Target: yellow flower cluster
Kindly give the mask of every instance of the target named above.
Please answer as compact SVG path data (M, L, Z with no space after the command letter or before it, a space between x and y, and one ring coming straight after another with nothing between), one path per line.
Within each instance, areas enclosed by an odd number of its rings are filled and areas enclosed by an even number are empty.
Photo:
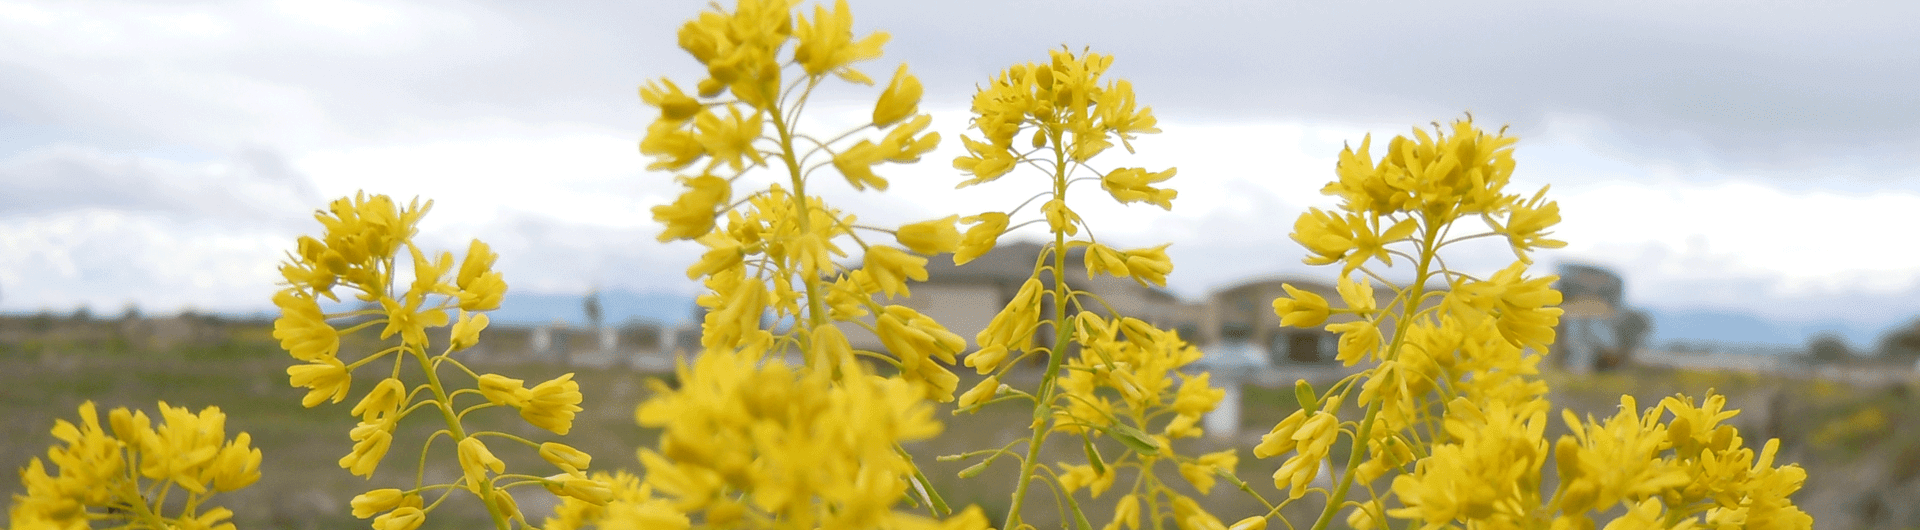
M706 286L699 355L678 364L676 385L655 381L635 420L662 433L658 446L637 452L647 474L589 472L592 456L563 443L465 428L466 414L502 406L556 436L570 433L583 398L571 374L536 383L471 369L454 354L475 347L507 290L490 246L475 239L462 258L417 247L414 232L431 205L359 193L315 214L325 233L300 239L284 264L273 335L298 363L286 372L308 408L352 398L353 371L382 360L375 384L353 404L352 450L337 465L371 479L391 448L398 424L414 412L437 413L445 426L424 439L413 486L372 489L351 499L350 510L378 530L415 530L456 490L474 493L498 529L533 527L510 489L539 486L561 499L545 527L981 530L991 525L979 507L950 508L901 446L942 433L933 403L955 400L957 361L985 377L958 397L959 412L1020 399L1032 403L1031 435L1003 446L942 459L983 459L960 473L968 478L1009 454L1020 466L1003 528L1020 530L1030 484L1050 478L1066 522L1093 529L1076 494L1103 495L1133 473L1104 529L1263 530L1288 504L1318 492L1325 501L1312 529L1327 529L1342 509L1351 528L1518 528L1576 530L1644 528L1811 528L1812 520L1789 499L1807 478L1797 464L1776 465L1777 439L1749 449L1732 425L1724 396L1670 397L1643 411L1630 396L1605 420L1561 414L1570 434L1547 441L1549 402L1537 369L1561 316L1552 277L1528 276L1532 251L1565 245L1550 237L1560 213L1543 188L1529 196L1509 193L1515 139L1462 122L1394 138L1376 161L1368 138L1341 153L1329 193L1340 207L1301 214L1292 231L1311 265L1339 265L1338 301L1289 285L1272 306L1284 326L1319 327L1338 335L1338 360L1364 369L1320 392L1302 380L1294 390L1299 407L1252 448L1257 459L1285 457L1272 478L1289 499L1270 503L1236 476L1237 449L1189 457L1176 448L1225 397L1208 373L1191 370L1203 354L1182 337L1122 311L1068 280L1069 255L1078 251L1090 282L1102 275L1163 288L1173 267L1165 246L1123 250L1104 245L1066 199L1073 183L1095 182L1117 202L1172 208L1174 169L1096 168L1096 157L1159 129L1126 80L1102 80L1113 58L1064 48L997 74L974 95L966 154L953 160L964 187L996 181L1022 166L1046 173L1048 187L1012 210L948 216L892 228L867 226L808 191L818 170L837 172L854 190L887 190L881 165L915 163L941 140L919 108L924 87L902 64L879 92L867 123L829 137L802 133L806 102L830 78L870 87L876 82L854 66L880 57L887 33L857 35L845 0L804 10L796 0L740 0L731 11L718 6L680 27L678 44L706 69L691 95L667 78L646 83L638 97L658 112L638 146L653 170L678 172L679 196L651 210L665 240L692 240L706 249L687 274ZM158 425L143 413L114 409L104 427L88 402L78 424L58 421L47 461L31 460L10 514L15 528L232 528L230 511L204 501L258 480L261 455L245 432L225 439L223 414L162 406ZM968 342L904 300L941 253L962 266L992 250L1009 229L1043 222L1050 236L1013 299ZM1258 499L1268 510L1228 524L1161 479L1163 461L1204 496L1222 479ZM1449 269L1440 254L1449 245L1481 237L1505 239L1516 261L1488 274ZM547 476L510 472L494 449L518 444L558 470ZM445 484L425 484L425 458L444 436L460 473ZM1078 440L1086 459L1043 465L1040 452L1053 433ZM342 336L377 327L384 347L342 356ZM1046 362L1037 387L1018 390L1004 383L1033 361ZM871 332L879 351L856 349L848 332ZM761 168L780 175L761 186L747 177ZM1315 486L1324 469L1337 474L1332 489ZM1458 221L1476 219L1489 230L1470 234ZM455 387L441 377L455 373L473 382ZM1399 260L1412 274L1384 273Z
M1202 435L1197 422L1223 399L1225 391L1210 386L1210 373L1182 374L1202 353L1175 333L1119 313L1097 295L1071 287L1065 274L1069 250L1079 250L1089 280L1101 275L1131 279L1143 286L1163 286L1173 266L1164 246L1121 251L1100 243L1065 199L1072 183L1094 180L1119 204L1148 203L1169 210L1177 191L1160 186L1177 171L1123 167L1101 172L1090 164L1117 141L1131 152L1137 135L1159 132L1150 108L1139 107L1128 81L1100 79L1113 62L1109 55L1053 50L1050 62L1017 65L996 76L973 97L973 126L984 138L961 137L969 153L954 160L953 166L969 176L961 187L996 181L1021 165L1047 170L1050 186L1011 212L985 212L967 219L975 223L962 240L954 261L960 265L993 248L1013 216L1036 201L1053 240L1035 257L1036 268L1009 303L974 337L979 348L963 360L986 378L960 397L963 411L1006 399L1031 399L1036 418L1051 418L1051 427L1037 422L1024 456L1005 450L991 452L982 466L1003 454L1015 454L1022 477L1035 477L1040 449L1053 431L1080 437L1087 459L1080 463L1060 462L1054 475L1067 503L1062 517L1085 518L1072 494L1085 487L1097 498L1113 486L1122 469L1137 468L1142 478L1121 498L1111 527L1139 524L1143 502L1148 520L1174 519L1182 528L1224 528L1190 498L1160 482L1153 468L1159 462L1175 463L1180 475L1204 494L1210 491L1219 473L1231 474L1239 458L1233 449L1195 457L1175 454L1171 440ZM1001 384L1007 373L1032 356L1044 356L1048 365L1040 387L1030 394ZM1005 527L1020 527L1028 479L1017 484ZM1102 457L1094 443L1095 434L1118 442L1128 450L1115 457ZM1036 331L1056 329L1054 344L1035 344ZM1075 178L1083 170L1100 176Z
M374 517L373 527L380 530L410 530L421 525L437 504L423 504L422 493L463 488L478 496L500 529L526 522L507 486L541 485L559 495L592 503L606 503L609 488L583 474L591 457L563 444L535 442L500 432L467 432L461 423L467 413L490 407L512 407L528 423L562 436L568 433L583 397L570 373L526 389L522 380L474 372L451 354L475 346L490 320L482 311L498 308L507 287L500 273L491 269L498 256L484 242L473 240L457 270L451 251L431 256L414 244L415 225L431 206L416 201L403 209L386 195L341 198L315 216L326 230L322 238L304 237L281 269L289 285L273 297L282 312L273 333L292 357L304 363L288 368L291 384L309 389L303 406L343 402L350 394L353 370L391 356L393 366L349 411L361 420L349 433L355 445L337 464L353 474L371 478L390 449L399 422L418 409L437 411L447 427L427 438L428 447L443 434L453 443L462 477L453 484L424 485L424 468L411 489L382 488L356 497L351 504L356 517ZM534 449L563 473L544 478L505 474L505 466L480 437L484 436L511 441ZM400 343L346 362L339 358L341 335L380 325L382 341L398 336ZM343 286L355 292L355 298L376 308L328 313L320 306L320 298L339 301L333 290ZM441 380L441 366L449 365L474 379L474 388L452 389ZM428 328L449 327L447 344L438 352L429 351ZM422 381L410 384L401 377L408 360L420 368ZM403 254L410 259L410 279L395 264ZM454 399L465 393L480 401L461 407ZM345 329L334 328L335 319L360 319Z
M755 528L923 528L933 521L893 510L893 504L906 495L915 469L896 444L929 438L939 433L943 426L932 418L932 407L907 380L867 375L858 363L843 364L838 382L830 372L762 362L757 351L709 351L679 370L679 389L655 382L654 395L636 412L640 425L663 429L658 451L641 449L640 459L647 469L645 486L673 501L672 508L684 513L703 513L705 524L718 529L738 525ZM625 517L609 513L599 519L603 525ZM634 517L656 517L652 512L636 511ZM952 528L984 528L984 524L957 525ZM978 519L977 513L956 520Z
M110 412L104 429L92 401L79 406L80 424L58 419L52 433L63 445L50 448L47 455L56 473L50 475L43 461L35 457L21 473L25 494L15 496L10 512L12 529L84 529L99 521L117 528L178 529L233 529L230 509L204 504L216 493L232 491L251 485L260 478L261 451L251 447L251 437L243 431L230 440L225 437L225 416L217 407L208 407L197 413L160 402L161 421L157 426L145 412L118 408ZM172 493L176 487L185 494L184 505ZM179 514L167 515L169 509L179 509Z
M1324 328L1340 335L1337 357L1350 365L1366 362L1368 367L1319 395L1301 383L1301 410L1279 423L1254 451L1260 459L1291 454L1273 478L1294 499L1303 497L1321 467L1345 468L1314 528L1324 528L1340 508L1351 506L1346 523L1355 528L1380 528L1392 517L1428 527L1594 529L1594 516L1625 507L1605 528L1810 528L1811 520L1787 499L1805 479L1798 466L1773 466L1774 441L1756 458L1725 421L1724 398L1712 395L1699 407L1681 396L1643 412L1626 396L1619 414L1603 423L1563 414L1573 433L1550 445L1544 433L1551 407L1537 369L1543 351L1554 341L1561 295L1550 286L1556 277L1526 277L1532 250L1563 246L1546 231L1559 221L1557 205L1544 199L1545 188L1528 198L1504 192L1513 171L1512 138L1480 131L1469 118L1444 129L1395 138L1377 162L1368 155L1369 139L1341 153L1337 180L1323 190L1342 199L1339 211L1311 210L1298 218L1292 238L1308 249L1307 264L1342 264L1338 288L1345 307L1333 308L1323 296L1291 287L1273 306L1285 326L1320 327L1332 313L1356 317ZM1456 241L1503 236L1517 259L1512 265L1484 277L1446 268L1440 250ZM1412 261L1412 280L1395 285L1373 267L1394 265L1394 256ZM1343 435L1355 444L1344 466L1331 461L1328 448ZM1348 399L1367 408L1359 420L1344 420L1336 413ZM1469 235L1455 222L1477 216L1491 230ZM1557 465L1558 483L1545 492L1541 470L1550 460ZM1388 305L1378 306L1371 284L1376 281L1393 289ZM1358 481L1372 497L1362 502L1348 500L1349 488ZM1373 483L1391 475L1391 488L1380 492Z
M646 520L669 528L692 521L711 527L794 528L983 528L986 521L976 508L953 514L898 445L933 435L941 428L931 417L931 401L951 401L959 378L949 370L966 341L911 307L881 302L911 295L910 283L927 280L927 256L962 251L957 216L909 224L892 230L858 225L855 216L828 205L813 193L815 169L836 172L854 189L884 191L890 184L875 168L915 162L940 142L918 107L923 88L903 64L879 93L869 123L827 138L801 132L806 102L830 77L865 86L874 81L854 66L880 56L886 33L856 36L846 2L805 10L786 0L742 0L731 11L716 7L680 28L680 46L707 69L692 96L667 79L651 82L641 89L641 100L660 111L639 147L656 169L680 171L685 190L672 203L653 208L654 218L665 225L660 240L689 239L707 248L687 274L709 290L696 301L704 310L699 358L680 369L680 388L659 387L637 413L640 423L665 429L658 449L640 453L648 475L616 489L648 508L583 511L559 519L567 525L630 526ZM845 333L859 327L874 335L884 351L855 350ZM894 505L907 497L928 507L941 521L894 511ZM781 175L765 186L735 188L750 173L763 167ZM890 233L898 247L861 235L860 231ZM874 376L869 361L892 368L890 377ZM857 249L857 264L840 263ZM878 137L860 138L870 128Z

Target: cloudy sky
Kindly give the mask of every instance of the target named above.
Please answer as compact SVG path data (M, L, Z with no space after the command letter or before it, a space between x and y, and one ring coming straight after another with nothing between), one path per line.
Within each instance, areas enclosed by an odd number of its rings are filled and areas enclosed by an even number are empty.
M1558 234L1571 244L1541 260L1602 265L1625 275L1630 303L1660 311L1734 311L1788 323L1851 320L1880 328L1920 314L1920 117L1920 5L1894 2L1475 2L1088 2L852 2L859 31L889 30L887 56L866 69L879 78L906 61L929 88L923 104L947 142L921 166L889 170L896 189L883 197L827 186L831 200L880 223L1000 209L1011 187L949 191L959 178L950 168L972 87L1008 65L1043 59L1049 47L1086 47L1118 57L1110 74L1131 79L1166 131L1142 141L1130 165L1178 166L1176 210L1105 208L1087 213L1106 240L1139 247L1174 240L1172 289L1187 297L1262 274L1313 273L1285 233L1304 208L1334 204L1319 194L1342 144L1472 113L1484 125L1507 124L1518 138L1519 189L1550 184L1566 218ZM514 290L568 294L594 288L693 294L681 271L698 253L690 244L658 245L647 208L672 199L671 175L647 172L634 146L651 117L634 94L637 84L664 76L691 86L702 70L674 44L677 26L704 8L699 2L67 2L0 0L0 312L143 309L253 312L267 306L278 260L296 236L317 231L309 212L356 189L437 201L421 235L429 245L458 249L474 236L495 244ZM853 86L819 98L811 114L823 128L862 121L875 90ZM1462 266L1497 265L1497 253Z

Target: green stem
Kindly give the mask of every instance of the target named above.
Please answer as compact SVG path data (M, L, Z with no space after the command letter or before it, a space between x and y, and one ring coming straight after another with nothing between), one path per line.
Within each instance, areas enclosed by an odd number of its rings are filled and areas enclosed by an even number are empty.
M468 437L461 424L458 414L454 410L435 369L435 365L430 362L423 351L410 350L422 367L435 398L436 405L448 427L451 438L457 448L460 442ZM509 523L507 517L499 511L498 506L491 501L492 486L490 482L483 482L473 485L478 489L480 498L486 506L495 527L499 530L509 530Z
M1371 441L1371 433L1384 400L1376 400L1370 404L1354 439L1340 482L1332 493L1311 530L1325 530L1338 511L1351 488L1364 455L1368 454ZM1420 259L1416 266L1414 282L1408 287L1411 293L1401 304L1402 318L1396 319L1393 339L1382 362L1395 360L1418 310L1417 300L1421 299L1429 276L1435 249L1436 227L1428 226L1423 234Z
M801 233L810 233L811 210L798 155L794 145L794 137L784 114L777 109L770 113L782 152L780 157L789 172L797 214L797 222ZM808 332L827 323L825 307L821 297L820 279L818 273L803 278L808 308ZM812 358L805 355L804 348L802 357L811 365Z
M1048 366L1036 395L1032 433L1029 442L1027 455L1023 462L1004 528L1010 530L1017 529L1021 523L1021 511L1029 484L1034 479L1034 469L1040 457L1040 451L1049 432L1046 426L1056 389L1054 381L1059 375L1070 334L1067 330L1066 316L1068 288L1065 281L1066 243L1064 231L1056 229L1054 233L1053 256L1053 317L1054 343L1049 352ZM1060 146L1060 134L1056 131L1051 134L1051 142L1055 147L1055 197L1064 202L1065 191L1065 152Z

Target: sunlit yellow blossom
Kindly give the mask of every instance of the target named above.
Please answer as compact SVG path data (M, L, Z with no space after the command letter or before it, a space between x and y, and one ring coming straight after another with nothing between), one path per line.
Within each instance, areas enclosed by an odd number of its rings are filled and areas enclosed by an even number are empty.
M1357 320L1326 325L1325 330L1339 334L1336 358L1348 366L1352 366L1361 361L1376 356L1383 339L1379 327L1375 322L1367 320Z
M315 300L292 289L277 292L273 303L282 309L282 314L274 323L273 336L280 341L281 347L296 359L303 361L315 361L336 356L339 348L339 335L337 330L326 323L326 318Z
M876 144L868 140L863 140L858 143L848 147L835 154L832 159L833 165L855 189L864 190L870 187L882 191L888 189L889 184L887 180L877 175L872 171L872 167L886 159L887 153L880 144Z
M1063 462L1058 465L1060 472L1059 476L1060 485L1066 492L1070 493L1087 486L1094 497L1098 497L1113 485L1118 475L1109 467L1105 473L1098 472L1091 465L1071 464Z
M303 406L311 408L326 400L337 403L345 399L350 387L351 377L344 364L336 358L324 357L306 364L289 367L287 371L292 386L310 389L302 401Z
M380 338L385 339L397 334L402 337L403 343L411 347L422 348L427 344L426 328L447 326L449 320L446 310L426 306L424 294L409 294L405 296L405 303L383 296L379 300L387 319L387 326L381 331Z
M704 147L692 131L684 130L681 123L670 121L655 121L648 129L639 146L640 153L653 157L655 161L647 166L647 170L677 170L688 167L706 154Z
M845 0L837 0L833 10L829 11L823 6L815 6L814 15L811 19L803 15L799 17L793 34L798 43L794 53L794 61L800 63L809 75L817 76L832 73L850 81L866 84L872 83L865 75L848 67L851 63L880 57L882 45L890 38L886 32L875 32L855 42L852 30L853 21L851 12Z
M983 379L972 388L959 397L956 406L965 409L980 404L996 396L1003 386L998 377L994 376Z
M1209 494L1216 481L1215 473L1223 472L1229 474L1233 474L1238 462L1237 450L1229 449L1224 451L1206 454L1191 463L1183 463L1178 466L1180 474L1203 495Z
M375 519L372 525L375 530L414 530L423 524L425 520L425 513L421 508L408 506L399 508L382 515Z
M482 491L480 485L491 483L487 476L487 470L491 470L494 474L503 473L506 465L496 457L492 453L479 438L469 437L460 441L457 445L457 450L460 466L465 476L467 488L477 493Z
M477 381L479 390L488 401L496 405L506 405L518 408L524 405L527 400L531 399L531 393L524 387L524 380L509 378L495 374L483 374Z
M357 476L370 477L386 454L392 442L392 422L395 418L388 417L374 422L362 422L352 429L350 436L355 442L352 452L338 461L339 466Z
M1172 169L1151 173L1142 168L1119 168L1109 172L1102 178L1101 185L1116 200L1122 203L1145 202L1170 210L1172 200L1178 195L1176 190L1162 188L1156 188L1150 185L1162 182L1174 176L1176 170Z
M893 247L875 246L868 249L864 258L864 268L880 286L881 290L889 297L897 295L911 295L906 281L922 282L927 280L927 272L925 268L926 258L912 255Z
M400 507L408 495L401 490L392 488L385 488L372 490L354 497L350 503L355 517L365 519L394 509Z
M480 332L486 329L491 319L485 314L478 314L461 311L458 320L453 324L449 339L449 347L455 351L464 350L478 343Z
M1282 283L1282 287L1292 298L1276 298L1273 302L1274 311L1281 319L1281 326L1307 328L1318 326L1326 320L1330 313L1330 309L1326 299L1315 293L1298 289L1289 284Z
M529 423L560 435L566 435L570 430L576 412L583 410L579 405L582 399L578 383L572 380L573 374L568 373L554 379L540 383L529 390L525 403L520 409L520 415Z
M901 244L917 253L928 255L954 252L959 248L961 237L955 226L958 216L954 215L943 218L904 225L897 230L896 238Z
M703 107L699 101L685 94L678 86L668 79L659 79L658 83L650 81L638 90L642 101L661 110L661 120L677 123L692 118Z
M666 224L667 228L657 237L662 242L678 239L692 239L706 234L714 229L717 209L727 204L731 199L731 185L724 179L708 174L695 177L682 177L677 180L688 187L672 204L654 206L651 210L654 220Z
M903 63L896 71L888 85L882 93L875 106L872 117L873 126L884 128L918 112L918 105L923 93L922 85L916 77L908 73L907 66Z
M1007 152L1007 148L979 142L962 135L961 140L970 155L956 158L953 163L953 167L975 177L961 183L961 187L993 181L1011 171L1017 163L1016 159Z
M568 445L554 442L541 443L538 452L543 459L568 473L577 474L588 467L591 461L591 456Z
M1084 223L1081 217L1066 205L1065 201L1058 198L1050 200L1043 204L1042 208L1051 231L1064 233L1069 236L1076 235L1079 230L1079 225Z
M1118 277L1126 277L1131 274L1126 265L1125 256L1119 251L1098 243L1089 243L1084 252L1083 262L1090 280L1097 274L1108 274Z
M958 248L953 255L955 265L962 265L992 250L996 245L998 237L1007 230L1010 220L1009 215L998 212L985 212L975 216L968 217L962 221L976 224L968 229Z
M398 378L387 378L378 383L352 410L351 414L362 417L366 421L374 421L378 418L393 414L403 405L407 392L405 385Z
M1125 252L1125 261L1130 277L1143 286L1150 284L1164 287L1166 283L1166 275L1172 271L1173 266L1170 259L1165 253L1170 243L1155 247L1129 250Z

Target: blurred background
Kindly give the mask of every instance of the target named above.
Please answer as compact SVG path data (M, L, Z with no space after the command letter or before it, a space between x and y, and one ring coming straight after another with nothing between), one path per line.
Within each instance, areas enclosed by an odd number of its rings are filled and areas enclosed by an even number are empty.
M881 168L894 185L886 195L821 185L829 201L879 225L1004 209L1033 182L951 189L972 88L1011 64L1040 60L1060 45L1116 56L1108 77L1129 79L1165 132L1133 142L1140 153L1102 163L1177 169L1175 210L1092 206L1081 211L1111 246L1169 243L1176 267L1162 296L1193 336L1278 380L1318 370L1317 339L1279 336L1239 300L1279 281L1331 284L1330 271L1305 266L1287 233L1301 211L1336 204L1321 193L1341 149L1373 134L1376 156L1390 137L1464 117L1519 138L1514 193L1549 185L1565 220L1554 235L1569 246L1537 254L1536 274L1561 273L1569 301L1555 383L1573 393L1560 404L1606 412L1621 391L1648 398L1714 386L1733 395L1755 437L1778 436L1814 476L1801 498L1827 528L1920 525L1909 502L1920 470L1920 419L1906 411L1920 349L1920 247L1906 234L1920 214L1920 5L1891 2L1374 3L1327 5L1260 2L853 2L857 32L889 31L886 55L863 70L882 79L903 61L921 78L943 147L918 165ZM43 429L87 398L151 408L154 398L244 408L232 393L296 400L267 331L278 262L299 235L318 232L311 211L360 190L436 201L419 237L427 248L463 249L470 237L492 243L511 289L480 358L558 373L585 365L657 373L688 340L698 286L682 273L700 252L692 243L659 244L648 210L679 193L669 174L648 172L635 144L653 117L634 89L664 76L689 87L704 71L675 46L677 27L704 7L699 2L68 2L0 0L0 342L9 433L1 465L19 465L50 442ZM345 414L308 411L342 426L267 419L304 411L261 406L257 417L327 463L347 449ZM878 88L839 86L815 96L806 125L829 136L863 123ZM606 376L607 448L649 443L625 407L641 398L634 378ZM1256 437L1285 413L1265 404L1255 377L1240 422ZM1497 246L1449 265L1486 272L1513 259ZM345 497L306 500L314 513L339 513L359 481L339 472ZM1242 476L1260 476L1276 464L1245 459ZM195 375L206 361L238 367L219 376ZM324 426L337 440L302 436Z

